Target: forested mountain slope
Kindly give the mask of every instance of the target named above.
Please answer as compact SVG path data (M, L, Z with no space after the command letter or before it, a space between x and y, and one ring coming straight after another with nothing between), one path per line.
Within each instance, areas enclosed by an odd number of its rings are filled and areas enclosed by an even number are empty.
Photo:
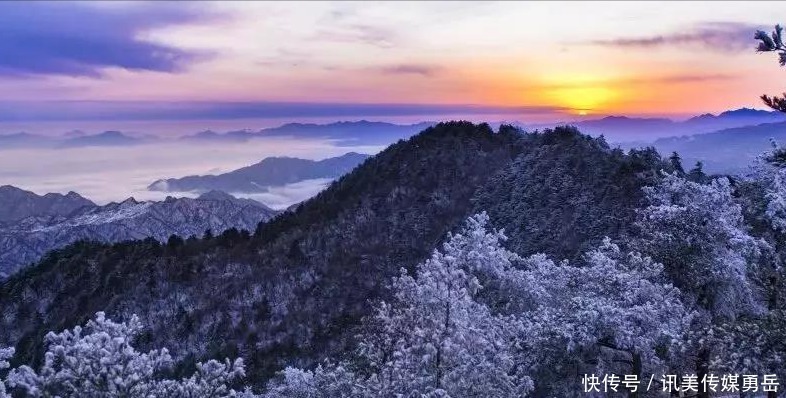
M626 233L635 216L635 208L641 206L643 197L641 186L655 184L658 170L672 171L672 164L661 161L659 155L652 149L637 150L626 154L620 149L609 149L605 141L580 134L573 128L560 128L553 132L526 136L523 152L477 192L475 199L475 211L488 211L493 225L505 229L509 248L522 255L545 253L561 258L571 259L597 245L604 236L616 236Z
M652 179L656 169L668 168L654 152L646 151L629 156L566 127L534 135L503 126L497 134L487 126L455 121L434 126L406 141L400 141L364 163L311 200L259 227L253 236L230 233L204 239L174 240L165 245L149 240L111 245L79 243L49 255L39 264L13 277L0 287L0 345L16 344L18 362L41 361L41 342L45 331L69 328L84 322L99 310L123 320L135 312L149 328L139 343L143 346L168 346L186 371L195 360L207 357L244 357L252 383L260 384L286 365L308 367L327 356L338 357L347 349L360 319L369 313L375 300L388 297L391 278L427 257L442 239L471 213L484 208L498 226L508 228L509 244L525 254L539 250L560 257L573 257L589 243L625 232L622 227L640 201L640 187Z

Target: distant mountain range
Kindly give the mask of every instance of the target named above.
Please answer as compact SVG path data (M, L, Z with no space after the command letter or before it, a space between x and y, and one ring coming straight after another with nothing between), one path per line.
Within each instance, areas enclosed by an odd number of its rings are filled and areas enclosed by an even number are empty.
M13 149L22 148L45 147L54 145L51 138L22 132L18 133L0 135L0 149Z
M151 137L144 138L134 137L118 131L107 131L102 133L93 135L79 135L68 138L59 144L60 147L68 148L73 147L108 146L119 146L136 145L151 140Z
M296 138L325 139L336 141L338 145L373 145L388 144L401 139L406 139L428 127L436 124L432 122L423 122L415 124L401 125L382 122L374 122L362 120L350 122L346 121L324 124L296 123L285 124L278 127L262 129L258 131L246 130L231 131L222 134L211 131L204 131L190 136L182 137L183 140L192 141L206 141L243 142L254 138L283 136Z
M332 140L335 144L344 146L355 145L386 145L399 140L408 138L435 123L431 122L403 125L381 122L362 121L345 121L326 124L290 123L277 127L254 130L249 129L230 131L221 133L207 130L178 138L183 142L208 143L223 142L246 142L255 138L276 137L285 137ZM107 131L96 134L89 134L76 130L57 137L38 135L26 133L0 134L0 149L35 148L45 147L56 148L67 148L97 146L123 146L154 142L162 140L152 136L142 137L118 131Z
M764 123L786 122L786 114L778 112L742 108L724 112L717 115L705 114L682 121L676 121L664 118L634 118L622 116L609 116L604 118L564 123L578 127L583 133L595 136L603 135L608 142L617 143L635 142L640 143L648 143L660 138L708 133L720 130L746 126L752 126ZM531 130L536 128L553 127L555 124L542 124L540 125L522 125L523 128Z
M139 202L131 198L121 202L98 206L74 193L65 195L51 194L41 196L12 187L0 187L0 211L6 222L0 225L0 279L31 263L38 261L45 253L79 240L114 242L148 238L165 241L173 234L183 237L194 235L201 237L208 228L217 235L230 228L243 229L253 231L259 223L275 216L278 212L250 199L238 199L223 192L213 191L206 193L195 199L169 197L161 202Z
M716 114L704 114L680 121L663 118L642 118L615 116L561 123L537 124L514 123L527 131L540 130L561 125L573 125L586 134L594 136L603 135L607 142L626 148L653 146L663 153L678 152L689 167L698 160L703 161L707 171L736 173L744 170L753 158L769 148L769 139L774 138L781 142L786 142L782 132L786 122L786 114L770 111L742 108ZM291 123L277 127L258 130L238 130L221 133L208 130L177 139L182 142L201 143L240 143L263 137L286 137L330 140L339 145L385 145L410 137L435 123L428 122L405 125L361 120L323 124ZM228 192L264 193L269 186L291 183L308 178L333 178L348 171L364 159L359 159L334 173L318 171L319 165L312 165L301 159L265 159L258 164L221 175L193 176L155 181L148 189L156 191L205 191L216 189ZM90 135L77 130L58 138L40 136L24 133L0 135L0 149L43 147L58 148L124 146L165 141L154 137L145 137L114 131Z
M96 134L87 134L77 131L66 133L60 137L45 136L26 133L19 133L0 135L0 149L39 148L68 148L85 147L108 146L125 146L153 142L159 140L151 136L140 137L117 131L107 131Z
M607 141L614 143L639 142L651 142L660 138L707 133L730 128L758 125L764 123L786 122L786 114L770 111L742 108L723 112L717 115L705 114L681 121L664 118L643 118L620 116L609 116L597 119L577 120L559 123L543 123L539 124L513 123L527 130L544 129L566 124L578 127L581 131L593 136L604 135ZM258 130L247 129L222 132L207 130L178 138L182 142L205 143L225 142L230 143L246 142L255 138L274 137L286 137L330 140L339 145L386 145L409 137L436 123L428 122L401 125L390 123L361 120L357 121L344 121L324 124L302 123L290 123L275 127ZM52 137L21 133L0 135L0 148L51 147L69 148L88 146L127 146L164 140L156 137L144 137L117 131L107 131L97 134L87 134L78 130L67 133L60 137ZM491 123L495 128L499 124Z
M158 180L148 186L148 190L168 192L188 192L193 191L202 192L214 190L237 193L256 193L267 192L270 187L281 186L305 180L324 178L336 178L347 173L367 159L369 155L351 152L341 156L317 161L288 157L274 157L266 158L256 164L218 175L190 176Z
M667 156L673 152L677 152L681 157L686 168L691 167L698 161L702 161L704 165L704 170L713 173L729 173L734 174L745 172L755 159L765 151L771 148L771 139L783 146L786 142L786 122L779 122L724 129L716 132L687 136L662 138L648 144L628 145L624 147L645 146L654 146L662 155Z
M65 216L74 212L75 210L86 207L95 207L96 205L91 201L74 192L70 192L66 194L50 193L41 196L29 191L24 190L8 185L0 186L0 225L18 221L22 219L34 216Z

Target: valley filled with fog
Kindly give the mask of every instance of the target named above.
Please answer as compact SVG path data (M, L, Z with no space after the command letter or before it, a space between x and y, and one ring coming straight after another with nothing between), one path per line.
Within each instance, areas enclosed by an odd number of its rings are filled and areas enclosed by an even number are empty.
M133 197L138 200L161 200L168 196L198 197L197 192L156 192L146 190L149 184L161 178L172 178L192 175L219 174L256 163L267 157L284 156L315 160L342 155L351 151L373 154L381 150L382 146L373 145L357 146L337 146L330 140L277 137L253 138L244 142L191 142L175 140L164 140L134 145L114 146L60 147L0 149L0 182L42 194L50 192L64 193L74 191L100 205ZM236 196L256 199L275 209L284 208L312 196L327 186L331 179L319 178L271 188L266 193L246 194L231 193Z

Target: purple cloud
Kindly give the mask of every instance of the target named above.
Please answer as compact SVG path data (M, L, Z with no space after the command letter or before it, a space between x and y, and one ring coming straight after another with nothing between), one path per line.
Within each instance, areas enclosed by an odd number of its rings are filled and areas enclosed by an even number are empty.
M152 29L192 22L208 16L184 4L160 3L136 3L130 6L104 7L83 3L49 2L13 2L0 2L0 76L20 77L42 75L59 75L101 77L103 68L116 67L132 70L143 70L167 72L177 72L204 55L140 39L139 35Z
M627 48L640 48L644 49L669 46L700 47L710 51L723 52L737 52L749 50L756 47L753 36L756 31L763 29L763 25L759 25L736 22L712 22L697 25L684 31L661 35L638 37L624 37L607 40L594 40L588 44L612 47Z
M687 83L713 81L723 81L736 79L740 77L738 76L727 74L681 74L677 75L657 77L624 80L623 82L629 84L638 84L661 83L669 84L670 83Z

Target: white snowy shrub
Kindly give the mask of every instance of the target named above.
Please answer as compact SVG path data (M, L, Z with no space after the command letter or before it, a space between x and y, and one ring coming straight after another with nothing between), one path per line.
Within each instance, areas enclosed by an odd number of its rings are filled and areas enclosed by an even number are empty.
M128 322L116 323L106 318L104 313L100 312L83 328L79 326L59 333L50 332L45 339L47 349L41 369L37 371L26 365L12 370L8 374L6 386L25 393L27 397L95 397L99 398L122 397L190 397L234 397L240 395L226 386L245 375L242 360L219 362L214 360L197 364L197 372L190 377L179 380L172 380L161 377L161 372L167 370L174 364L167 349L155 350L145 353L137 351L132 345L134 337L143 329L137 317L133 316ZM9 366L1 358L10 356L7 350L0 353L0 368Z

